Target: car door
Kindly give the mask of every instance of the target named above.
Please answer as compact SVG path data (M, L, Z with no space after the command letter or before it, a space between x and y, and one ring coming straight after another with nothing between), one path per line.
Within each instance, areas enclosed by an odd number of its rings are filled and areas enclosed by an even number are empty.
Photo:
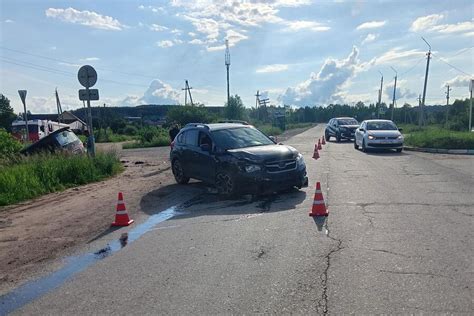
M330 136L334 136L335 135L334 130L334 121L336 120L332 119L331 119L328 124L328 132Z
M337 119L333 119L331 130L331 135L335 137L336 137L337 131Z
M360 145L362 144L362 141L364 136L364 132L361 130L364 129L365 131L365 122L362 122L358 128L357 128L355 133L356 143Z
M193 154L193 160L192 164L195 169L196 174L196 178L209 183L213 183L215 179L216 163L213 154L213 143L212 139L209 134L201 130L198 134L198 141L196 149Z
M184 132L183 137L184 143L183 141L181 156L181 161L184 173L189 177L194 178L197 176L196 167L194 163L195 155L197 145L198 129L189 129Z

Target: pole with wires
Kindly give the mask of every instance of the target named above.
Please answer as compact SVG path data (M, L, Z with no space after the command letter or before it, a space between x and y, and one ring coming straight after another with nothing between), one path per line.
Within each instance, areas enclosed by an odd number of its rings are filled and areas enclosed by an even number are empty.
M448 121L449 105L449 100L450 96L449 95L451 90L452 90L449 86L448 84L447 87L446 85L447 91L445 92L446 94L446 101L447 99L446 108L446 118L445 127L447 130L448 126Z
M379 71L379 72L381 75L381 80L379 93L378 98L377 116L377 118L380 118L380 114L381 102L382 97L383 81L383 76L382 72Z
M394 82L393 97L392 102L391 117L392 122L394 118L394 110L395 106L396 92L397 78L398 74L396 70L392 67L391 68L395 73Z
M426 94L427 84L429 69L430 60L431 56L431 46L422 36L423 41L428 45L429 49L428 53L427 54L427 60L425 76L424 83L423 93L421 105L419 124L421 126L425 124L424 119L424 110Z

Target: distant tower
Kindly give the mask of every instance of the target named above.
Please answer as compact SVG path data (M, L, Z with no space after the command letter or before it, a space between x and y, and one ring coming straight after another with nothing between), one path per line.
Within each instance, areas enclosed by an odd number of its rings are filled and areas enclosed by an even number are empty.
M230 95L229 78L229 70L231 62L230 61L230 54L228 40L226 39L225 43L226 47L225 58L225 62L227 73L227 104L229 104L230 99Z

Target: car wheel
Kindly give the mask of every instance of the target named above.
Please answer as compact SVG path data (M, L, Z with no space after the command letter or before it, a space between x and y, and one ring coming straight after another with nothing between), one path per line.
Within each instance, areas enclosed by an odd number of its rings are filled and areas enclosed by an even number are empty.
M354 147L356 150L359 149L359 145L358 147L357 142L355 138L354 139Z
M395 150L399 153L402 152L402 148L398 148Z
M172 164L172 171L175 179L178 184L186 184L189 182L190 178L185 176L184 173L182 166L179 160L177 159L175 159Z
M363 152L367 152L367 149L365 144L365 140L363 140L362 145L362 150Z
M236 192L236 185L234 179L230 174L226 172L221 172L223 173L218 173L216 177L216 186L219 194L225 197L229 198L235 196Z
M339 142L341 141L341 136L338 132L336 135L336 141Z
M328 141L330 140L330 136L327 130L325 132L325 140Z

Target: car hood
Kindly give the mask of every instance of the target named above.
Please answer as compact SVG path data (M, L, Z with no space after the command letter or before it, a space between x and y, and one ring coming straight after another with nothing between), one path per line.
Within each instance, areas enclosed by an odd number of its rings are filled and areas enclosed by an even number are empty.
M263 146L259 146L228 150L227 152L235 156L236 158L248 160L259 163L262 162L268 163L269 162L284 160L294 159L298 156L298 151L294 148L290 146L284 145L267 145Z
M399 136L402 134L397 130L370 130L369 129L368 134L378 137L390 137Z

